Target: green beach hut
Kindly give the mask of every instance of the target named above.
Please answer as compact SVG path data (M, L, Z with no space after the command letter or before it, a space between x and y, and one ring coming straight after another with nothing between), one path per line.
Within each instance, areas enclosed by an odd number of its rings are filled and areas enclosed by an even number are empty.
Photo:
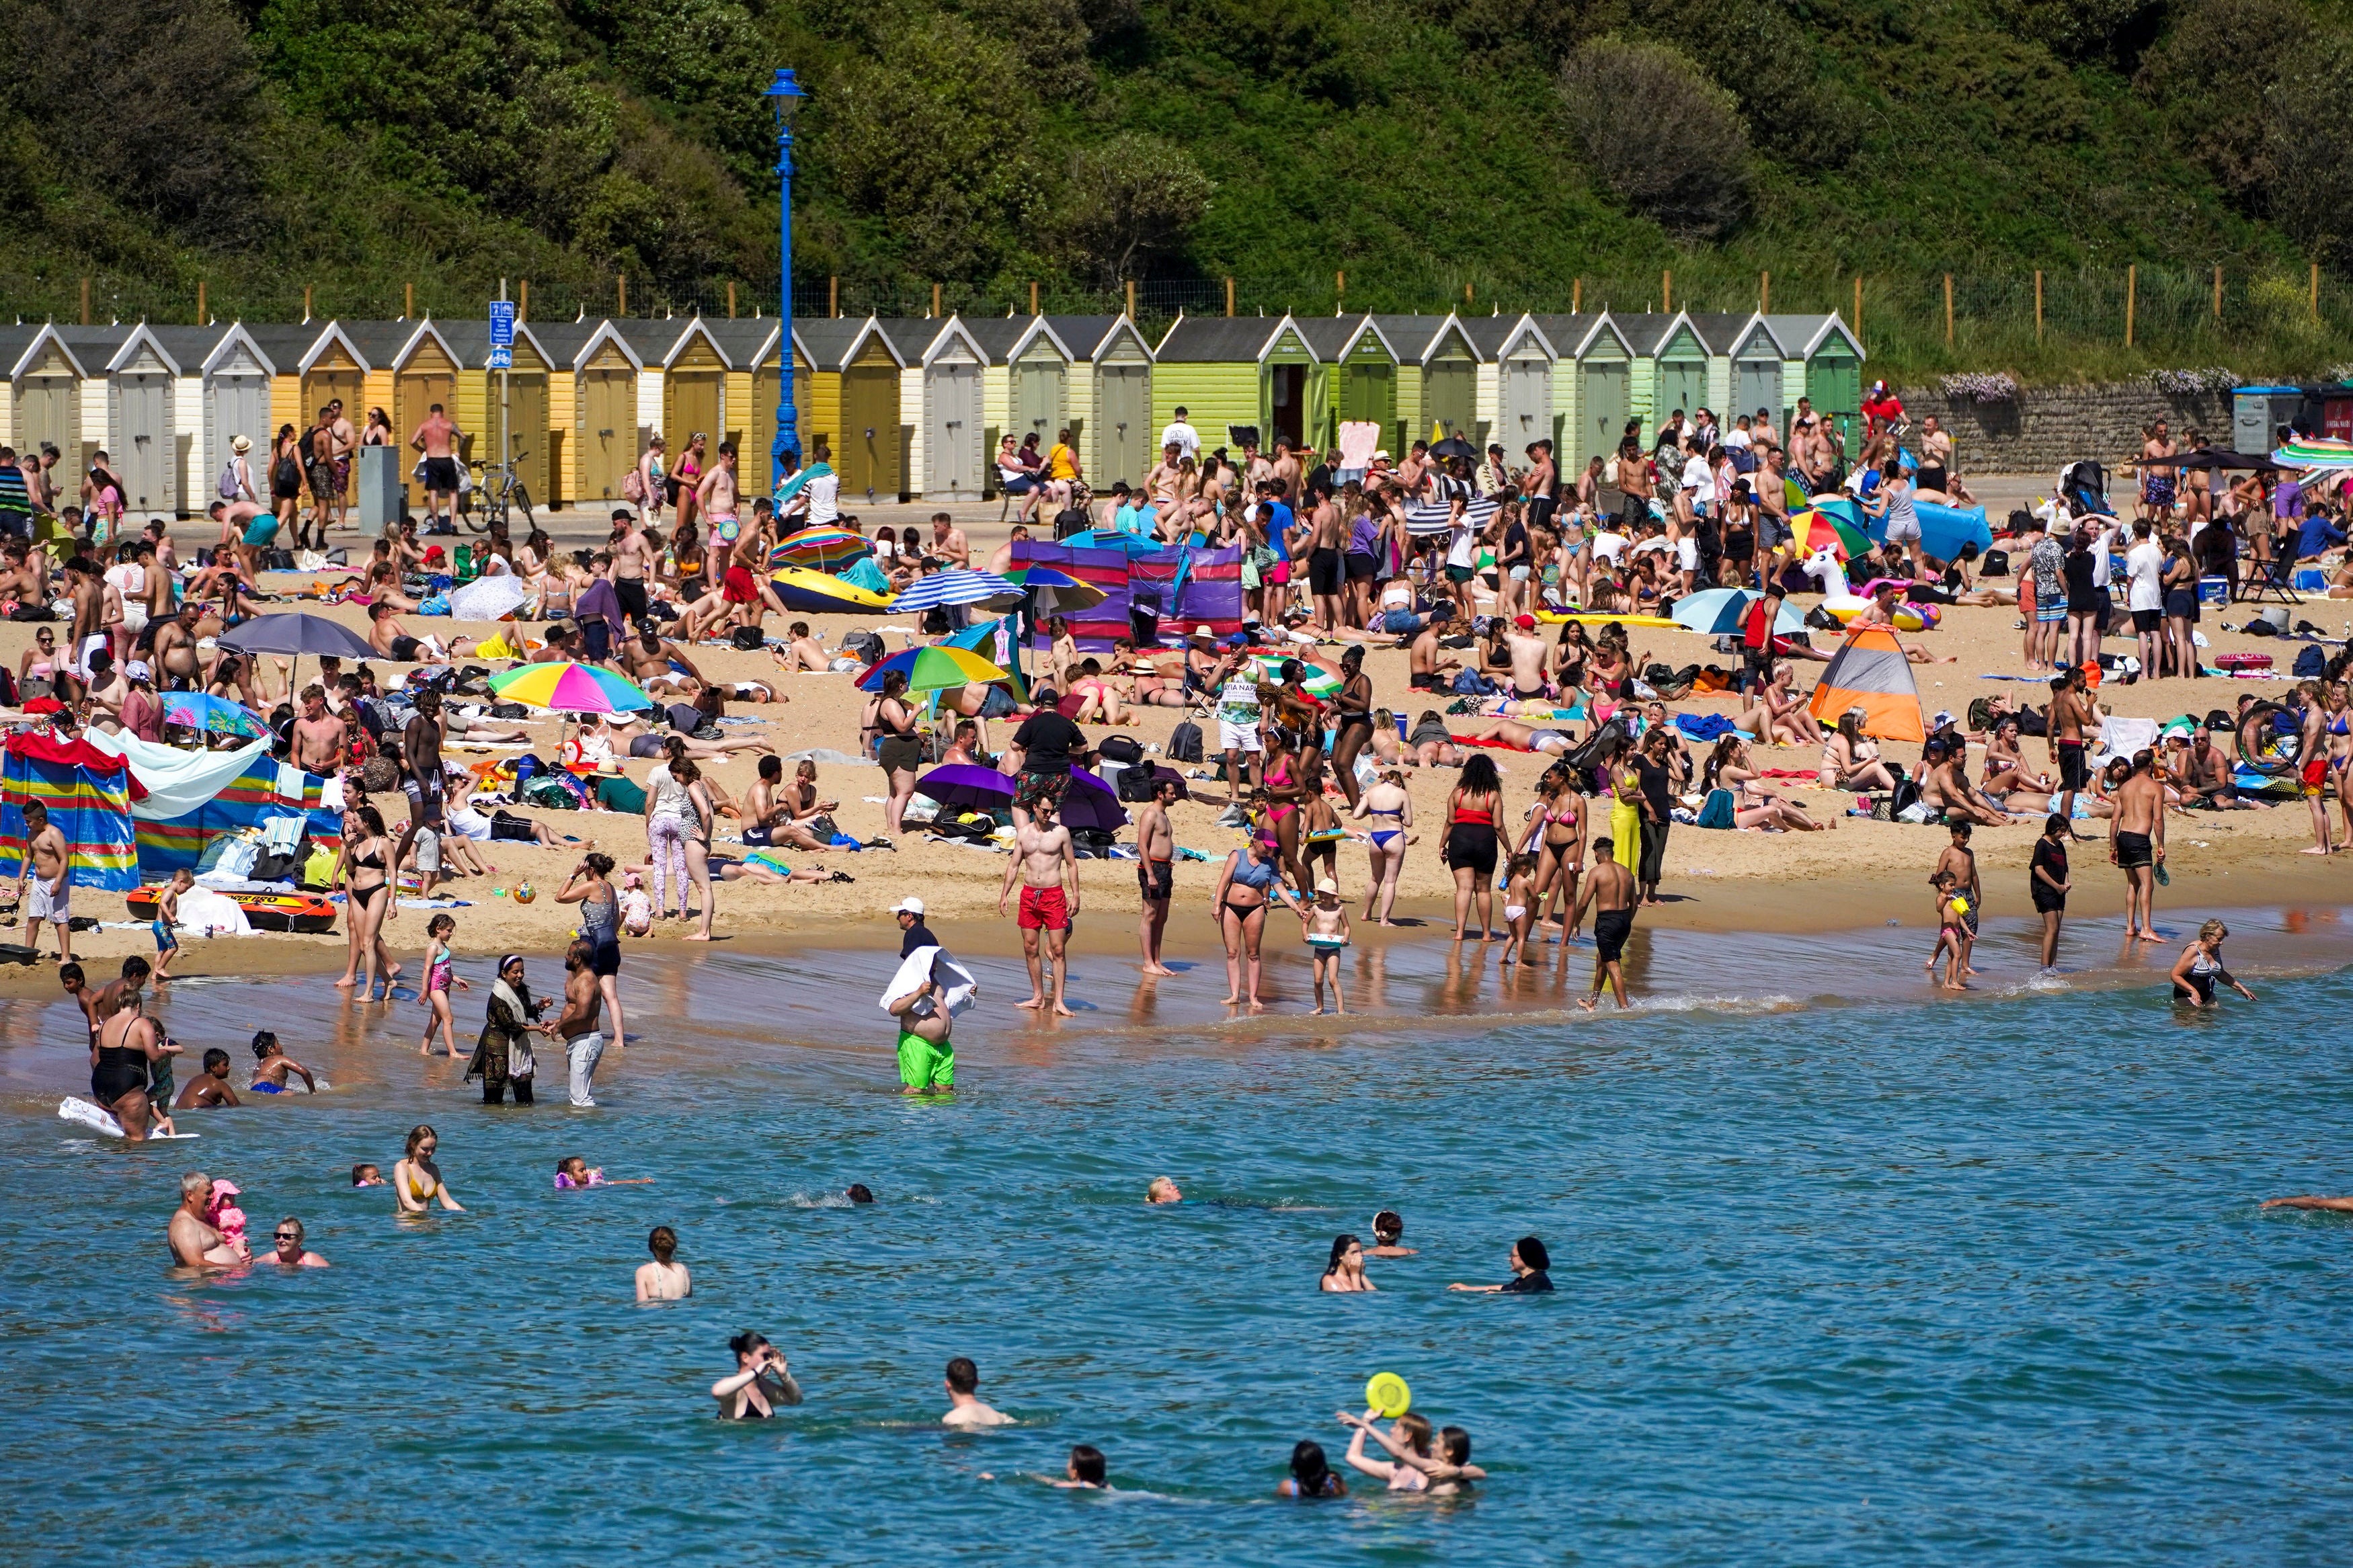
M1532 316L1531 321L1556 353L1553 381L1554 406L1559 423L1556 451L1563 472L1580 471L1591 456L1613 456L1634 408L1632 379L1635 356L1631 341L1609 312Z
M1281 318L1177 318L1154 350L1153 422L1164 427L1181 405L1208 447L1240 447L1242 431L1253 431L1267 449L1279 433L1303 446L1312 425L1311 407L1331 407L1330 376L1297 322L1288 314Z
M1479 355L1478 405L1482 426L1482 444L1495 443L1504 447L1507 462L1521 462L1528 447L1541 438L1554 441L1556 459L1566 465L1567 456L1562 450L1563 421L1555 405L1556 364L1559 355L1532 315L1506 318L1499 314L1461 323Z

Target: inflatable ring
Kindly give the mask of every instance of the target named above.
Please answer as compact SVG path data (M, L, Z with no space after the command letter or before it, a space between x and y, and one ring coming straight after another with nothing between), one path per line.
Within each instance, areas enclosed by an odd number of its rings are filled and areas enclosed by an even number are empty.
M2241 718L2235 731L2241 766L2269 777L2279 778L2300 773L2303 749L2302 729L2285 708L2276 702L2263 701L2252 705ZM2288 728L2282 729L2278 721L2284 718L2289 721Z

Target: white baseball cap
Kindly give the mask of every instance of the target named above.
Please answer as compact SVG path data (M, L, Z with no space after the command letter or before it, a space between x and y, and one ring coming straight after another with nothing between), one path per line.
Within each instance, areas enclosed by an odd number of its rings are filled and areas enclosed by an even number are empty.
M911 914L920 917L925 913L925 907L922 899L911 896L903 899L887 911L894 915L904 914Z

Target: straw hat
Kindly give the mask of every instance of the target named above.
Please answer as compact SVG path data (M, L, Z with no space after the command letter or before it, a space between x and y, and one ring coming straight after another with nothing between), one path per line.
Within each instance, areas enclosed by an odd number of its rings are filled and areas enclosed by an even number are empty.
M238 435L231 442L233 452L241 455L250 451L251 442L248 437Z

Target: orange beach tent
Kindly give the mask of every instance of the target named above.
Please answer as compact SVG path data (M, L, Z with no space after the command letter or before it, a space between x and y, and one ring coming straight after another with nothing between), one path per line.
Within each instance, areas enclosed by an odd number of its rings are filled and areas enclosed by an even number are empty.
M1841 647L1826 666L1809 704L1812 715L1825 726L1833 726L1848 709L1861 709L1862 731L1875 739L1925 742L1926 728L1911 666L1893 630L1883 625L1850 629Z

